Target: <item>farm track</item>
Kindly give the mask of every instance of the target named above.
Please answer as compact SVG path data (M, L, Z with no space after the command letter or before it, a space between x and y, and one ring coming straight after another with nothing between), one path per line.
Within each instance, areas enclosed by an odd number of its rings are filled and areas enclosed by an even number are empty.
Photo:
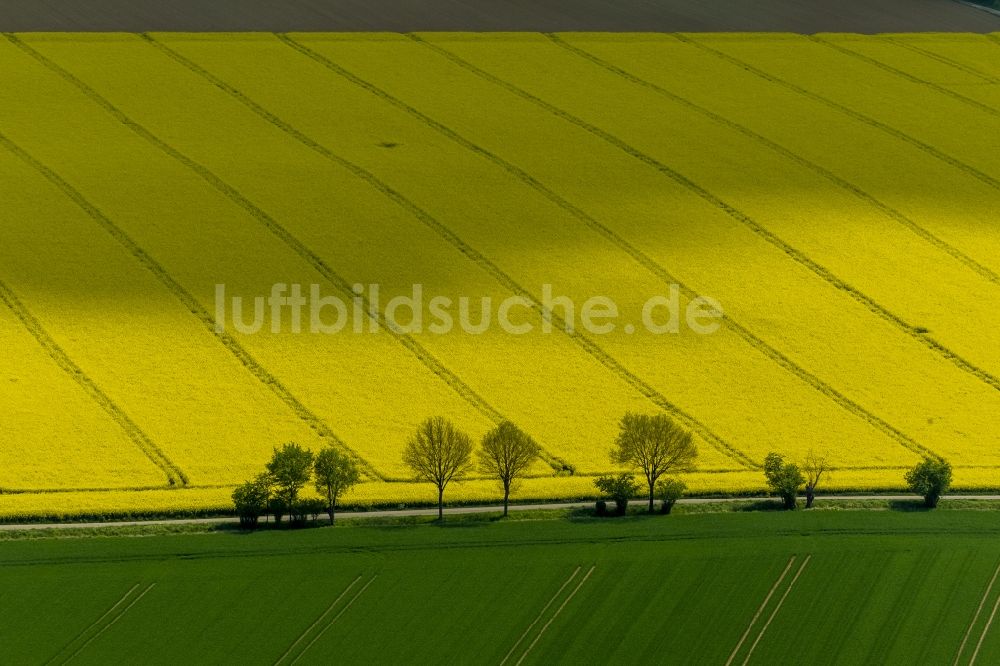
M931 232L896 209L872 195L859 186L839 176L829 169L804 157L780 144L731 119L693 102L661 86L633 74L601 58L578 46L569 43L556 34L548 32L545 36L557 45L603 68L636 85L646 88L719 124L737 132L766 147L778 154L815 173L870 205L940 251L944 252L988 281L1000 285L1000 275Z
M46 666L55 663L65 663L69 658L59 661L63 654L70 650L89 633L97 628L118 609L121 605L126 603L133 594L137 591L141 584L136 583L113 605L100 617L76 636L68 643L53 657L46 662Z
M305 646L291 662L291 665L298 663L302 658L333 626L365 592L375 581L379 575L375 575L363 586L325 626L317 632L310 642Z
M504 666L519 646L541 619L552 604L558 599L565 589L576 577L583 568L578 565L571 574L544 606L537 616L525 630L511 648L500 663L500 666Z
M118 424L132 443L155 465L165 473L169 487L188 484L187 474L169 458L128 414L89 377L83 369L72 360L21 301L8 285L0 280L0 299L57 365L84 390L93 401ZM58 179L58 176L37 162L0 132L0 144L16 156L42 171L43 175Z
M144 34L145 39L156 46L180 64L203 77L238 100L258 115L321 156L347 169L370 184L442 238L505 288L529 301L533 309L539 312L582 349L615 375L659 407L681 420L723 454L747 468L755 468L757 464L699 420L692 416L670 401L653 387L630 371L601 347L575 330L570 330L563 318L545 309L539 300L489 259L469 245L449 228L416 204L366 170L344 158L271 113L243 93L190 60L149 36ZM389 102L414 114L426 122L435 123L432 119L343 69L329 60L283 35L277 35L281 40L297 51ZM474 149L479 154L493 156L438 123L442 129Z
M990 614L977 642L976 646L970 658L969 666L974 666L982 647L984 641L996 617L998 610L1000 610L1000 597L999 595L996 601L995 601Z
M302 641L306 639L315 629L336 607L340 602L363 577L360 573L336 598L321 615L317 618L313 624L309 626L275 662L275 666L279 665L291 655Z
M110 629L135 606L150 592L156 587L156 583L152 583L134 598L130 599L128 605L116 614L112 615L114 611L121 602L115 606L91 627L87 631L100 627L98 631L92 635L85 641L73 652L59 663L66 664L70 662L78 656L91 644ZM123 599L123 601L129 598L139 586L137 584ZM104 623L102 622L110 617L108 622Z
M794 564L796 558L793 554L775 582L770 589L759 607L753 616L748 626L725 663L725 666L730 666L752 631L754 626L766 608L770 600L783 581Z
M324 56L295 41L287 35L277 35L282 41L342 77L409 114L464 148L490 161L555 204L633 259L666 285L677 284L685 297L696 298L698 293L641 250L590 215L552 190L526 171L470 140L372 83L361 78ZM727 327L756 350L855 416L865 421L914 453L938 457L935 453L876 415L859 405L767 343L723 312L722 320ZM509 288L541 307L534 297L486 258L481 265ZM627 381L662 408L661 396L652 397L647 391L656 390L637 377L627 377ZM592 352L584 345L586 350L620 377L625 373L634 375L612 358L606 360L595 354L604 352ZM446 229L436 231L469 257L466 244ZM578 344L598 346L594 343L579 336ZM674 413L684 420L692 418L687 414ZM609 363L614 363L622 369L611 367ZM579 334L567 333L575 339Z
M13 35L7 34L6 38L31 57L86 95L89 99L143 139L192 171L241 208L294 251L350 300L357 297L348 281L337 274L320 258L266 212L212 172L174 148L128 116L84 82ZM146 268L159 267L154 273L205 325L237 358L257 378L271 390L320 436L335 442L357 461L367 475L375 479L389 480L353 450L321 419L310 410L247 352L231 335L217 331L216 322L200 303L106 217L101 214L101 224L117 230L116 240L129 239L128 250L141 253ZM431 371L470 404L495 423L505 420L504 416L412 338L389 327L380 313L376 316L368 299L364 299L366 312L381 325ZM87 213L100 212L88 202ZM74 202L86 201L78 192ZM562 468L561 461L549 464Z
M211 517L207 518L159 519L126 521L63 523L0 523L0 531L34 531L54 529L95 529L103 527L130 527L163 525L236 524L240 521L235 517ZM417 509L396 509L352 512L344 511L337 513L337 520L372 519L407 517L436 517L437 507ZM510 512L590 508L594 505L593 501L580 502L563 502L520 504L510 504ZM816 501L913 501L917 498L912 495L821 495L816 497ZM773 497L754 496L750 497L731 497L683 498L677 501L681 505L718 504L736 501L756 502L777 501ZM496 513L503 511L502 505L484 505L480 506L459 506L446 508L446 515L460 515ZM966 500L1000 501L1000 495L971 495L955 494L942 497L942 501ZM642 503L645 498L636 498L633 502Z
M948 88L924 79L920 78L877 59L852 50L816 35L806 37L816 43L880 69L896 76L973 107L990 115L1000 118L1000 111L989 105L964 95Z
M1000 565L999 563L991 578L977 607L970 623L964 635L953 662L953 666L958 666L960 660L973 630L989 597L995 583L1000 572Z
M553 614L546 624L542 626L535 638L527 647L515 665L518 666L523 662L548 629L555 621L569 603L577 594L594 572L597 565L592 565L588 571L572 591L563 601Z
M762 627L756 638L748 650L743 662L743 666L748 666L753 653L764 636L767 630L777 615L794 586L809 563L811 559L811 555L807 555L781 596L778 601L767 620Z

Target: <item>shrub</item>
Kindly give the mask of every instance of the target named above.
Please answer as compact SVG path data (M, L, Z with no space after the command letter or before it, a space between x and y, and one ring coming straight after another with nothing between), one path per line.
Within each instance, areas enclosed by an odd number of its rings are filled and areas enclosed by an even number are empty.
M327 511L327 504L322 498L307 498L299 501L298 510L297 512L303 520L308 516L315 522L318 520L319 516Z
M783 458L780 454L772 452L766 456L763 467L767 482L772 491L781 497L785 509L791 510L796 508L798 491L805 484L806 480L798 466L793 463L785 463Z
M283 499L279 497L272 497L268 502L267 508L269 513L274 517L275 524L280 524L287 511L286 505Z
M687 488L686 484L678 478L668 477L659 481L656 487L656 495L661 501L661 506L660 510L662 514L670 514L676 501L682 497Z
M929 508L935 508L941 496L949 489L952 479L952 469L950 464L942 459L926 458L906 473L905 480L912 491L924 497L925 506Z
M256 529L258 525L260 516L267 510L271 491L270 479L265 475L260 475L254 479L243 484L234 490L232 497L241 526L245 529Z
M629 500L636 496L641 487L635 480L632 474L624 473L616 476L612 475L602 476L594 481L596 487L603 493L614 501L616 506L616 515L622 516L626 514Z

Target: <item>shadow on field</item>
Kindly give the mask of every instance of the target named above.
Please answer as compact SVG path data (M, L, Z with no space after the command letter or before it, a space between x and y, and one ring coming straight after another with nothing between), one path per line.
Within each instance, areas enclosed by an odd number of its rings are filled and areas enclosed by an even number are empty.
M922 500L917 499L913 500L890 500L888 503L889 509L893 511L908 512L928 512L934 510L927 507Z
M735 511L746 512L757 512L784 511L784 504L779 500L758 500L754 501L744 502L735 507Z

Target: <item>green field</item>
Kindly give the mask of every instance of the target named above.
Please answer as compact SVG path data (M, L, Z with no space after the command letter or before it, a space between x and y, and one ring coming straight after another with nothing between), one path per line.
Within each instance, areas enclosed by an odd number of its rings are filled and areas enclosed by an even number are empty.
M502 522L471 520L444 526L350 526L277 533L0 541L0 661L7 663L126 663L140 654L145 663L478 663L862 664L992 664L1000 660L1000 628L991 626L1000 601L1000 585L989 586L1000 559L1000 529L994 512L954 510L933 512L865 511L717 514L611 520L555 518Z

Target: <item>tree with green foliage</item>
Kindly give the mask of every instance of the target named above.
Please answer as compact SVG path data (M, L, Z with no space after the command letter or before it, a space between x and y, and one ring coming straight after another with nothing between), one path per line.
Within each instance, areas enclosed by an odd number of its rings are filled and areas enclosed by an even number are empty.
M232 497L241 526L246 529L256 529L258 525L260 516L266 512L271 495L271 478L265 474L260 474L256 478L237 487L233 492Z
M766 456L763 467L767 482L772 491L781 497L785 509L791 510L796 508L798 492L806 480L797 464L784 462L784 458L780 454L772 452Z
M267 464L266 469L274 485L276 494L281 500L289 516L294 516L296 508L296 501L301 490L309 481L312 473L313 457L312 452L293 442L284 444L281 449L275 448L271 459Z
M803 465L803 470L805 478L806 509L812 508L815 498L816 490L823 476L827 475L830 468L829 464L826 458L815 454L811 449L806 458Z
M666 414L647 415L629 412L621 419L619 432L611 452L611 462L642 470L648 486L648 510L652 513L654 509L655 485L663 474L684 472L693 469L698 453L692 434Z
M595 486L606 496L616 502L616 515L626 515L628 503L639 491L641 486L630 473L623 473L618 475L607 475L598 477L594 482Z
M316 489L326 500L326 509L332 526L335 521L335 514L338 498L360 482L361 476L359 469L352 459L334 447L330 446L320 451L315 457L313 465L314 477Z
M418 480L426 481L434 484L438 492L439 521L443 521L443 497L445 489L452 480L459 479L471 470L473 446L471 438L442 416L428 418L418 428L414 436L410 438L404 450L403 461L414 473Z
M656 489L657 496L661 501L661 513L666 514L670 514L674 505L683 495L688 486L680 479L673 477L662 478L657 484Z
M925 458L905 474L905 479L910 489L915 493L923 496L926 508L935 508L938 504L940 497L950 489L952 478L952 467L945 459Z
M512 487L528 471L539 455L540 447L532 438L509 421L503 421L485 434L478 452L480 471L499 480L503 488L504 517L508 515L509 499Z

